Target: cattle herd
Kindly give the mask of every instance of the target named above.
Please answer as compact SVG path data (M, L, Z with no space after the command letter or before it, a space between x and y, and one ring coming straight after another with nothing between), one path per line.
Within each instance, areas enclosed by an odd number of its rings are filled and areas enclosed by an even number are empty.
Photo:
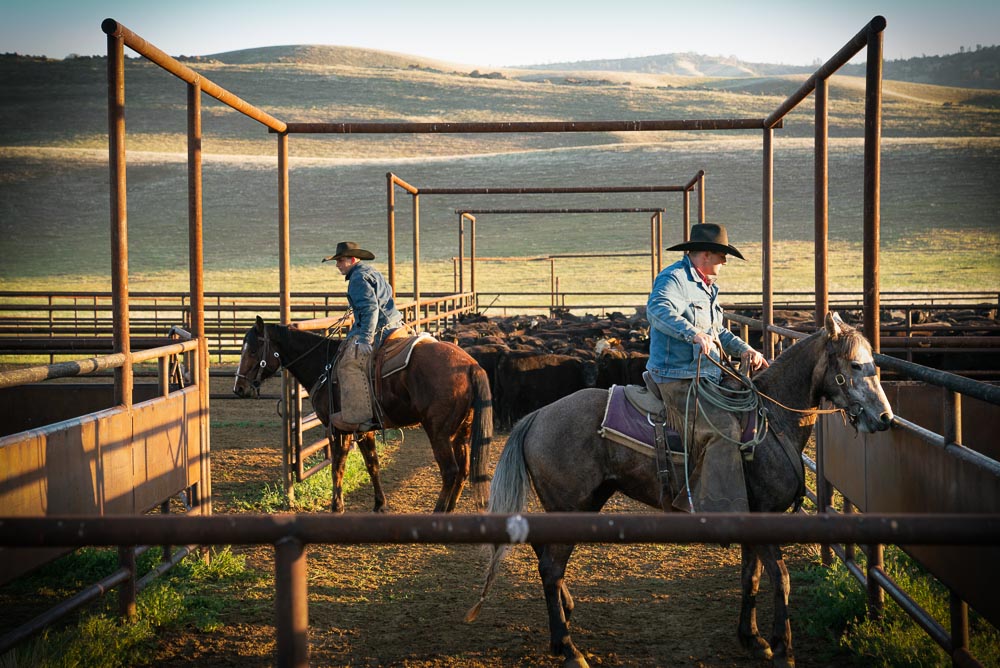
M493 394L494 413L498 428L507 429L522 416L587 386L604 388L631 383L641 384L649 352L648 322L643 308L638 308L630 316L617 311L606 315L576 315L566 310L553 310L550 315L489 317L471 314L437 336L459 346L472 355L488 374ZM978 323L991 334L998 334L996 308L984 314L980 308L944 315L912 312L909 321L930 333L984 333L968 326L973 322ZM799 310L776 310L774 316L775 325L806 332L814 329L812 312ZM906 322L905 312L886 309L882 315L882 325L891 329ZM860 325L861 311L841 311L845 321ZM760 349L760 334L751 330L751 344ZM732 312L759 318L759 312L736 310Z

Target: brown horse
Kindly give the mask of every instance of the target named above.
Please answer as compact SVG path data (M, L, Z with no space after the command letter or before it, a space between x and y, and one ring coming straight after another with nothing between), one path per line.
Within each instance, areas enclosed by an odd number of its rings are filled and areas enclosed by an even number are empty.
M379 403L383 428L421 425L429 438L442 478L442 485L434 512L453 512L471 471L473 492L478 505L482 507L488 494L488 476L486 472L493 426L491 397L487 375L474 359L457 346L434 339L414 345L407 367L381 380ZM255 324L245 335L233 392L240 397L258 397L261 382L284 366L308 392L319 420L326 426L332 452L333 512L343 512L342 480L350 441L330 426L335 392L329 391L330 366L342 341L277 324L267 324L258 316ZM388 512L380 481L374 431L358 436L357 442L374 488L376 512Z
M836 314L828 313L825 328L799 341L780 355L771 366L753 379L768 409L769 430L744 469L752 512L785 512L800 495L804 480L802 453L813 427L813 419L805 418L825 398L844 411L856 428L866 432L886 430L892 422L892 412L876 375L871 347L860 333L843 323ZM496 468L491 487L489 512L507 514L523 512L528 487L532 485L544 509L550 512L598 512L616 491L659 509L660 487L653 460L598 435L608 397L607 390L584 389L525 416L513 429ZM742 545L742 598L737 635L743 646L761 658L771 658L776 665L793 665L791 631L787 608L790 580L778 545ZM574 544L532 544L538 560L548 612L552 653L563 655L566 666L586 666L586 661L573 643L567 625L574 603L563 578ZM762 566L774 585L774 615L770 641L764 640L757 628L755 602ZM496 545L493 552L480 601L468 612L467 621L475 620L508 546ZM703 419L695 421L695 442L703 442L707 435Z

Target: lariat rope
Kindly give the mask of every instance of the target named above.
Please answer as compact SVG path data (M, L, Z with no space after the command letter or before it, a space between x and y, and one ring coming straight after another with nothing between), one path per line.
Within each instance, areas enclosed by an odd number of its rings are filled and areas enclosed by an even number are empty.
M744 413L755 411L759 416L752 439L745 442L730 437L713 423L706 412L702 412L706 422L714 432L724 439L740 447L741 452L752 458L755 447L766 438L768 431L768 412L760 399L763 398L788 411L808 415L841 413L846 423L846 412L843 408L822 409L818 408L798 409L789 407L758 389L748 375L733 369L731 363L724 365L702 351L699 355L695 376L688 388L685 405L683 436L685 483L690 507L694 509L690 488L689 442L693 441L698 409L702 400L725 411ZM742 387L734 389L726 388L713 382L702 383L701 366L702 357L706 358L722 371L738 381ZM715 339L721 355L728 358L719 341ZM694 401L694 413L690 412Z

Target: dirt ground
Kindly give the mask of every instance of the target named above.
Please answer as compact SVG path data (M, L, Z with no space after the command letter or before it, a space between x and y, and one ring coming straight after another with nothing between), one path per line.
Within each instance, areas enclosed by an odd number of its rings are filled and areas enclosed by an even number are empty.
M526 546L515 546L477 622L463 623L465 613L478 598L487 554L480 546L401 545L397 546L364 546L312 545L308 547L309 639L312 666L560 666L560 659L549 655L545 606L533 552ZM592 666L759 666L763 663L746 656L735 639L739 600L739 547L691 545L580 545L571 559L567 581L577 603L571 628L576 643ZM269 548L233 548L247 555L247 564L266 575L258 585L248 587L238 618L231 618L221 631L164 634L151 660L157 666L210 665L268 666L274 664L273 551ZM215 513L233 512L231 499L279 482L278 422L273 398L254 401L218 400L212 403L213 482ZM441 482L423 431L407 429L404 441L388 454L383 480L391 509L402 512L431 512ZM796 632L795 651L799 666L843 665L843 661L814 661L834 648ZM349 512L368 513L374 502L368 483L345 500ZM801 566L812 557L808 548L791 545L786 551L790 570ZM769 629L771 587L765 582L759 597L762 629ZM643 512L654 511L615 497L608 510ZM213 392L226 392L232 381L220 378L213 381ZM507 435L502 433L494 439L493 460L497 458ZM458 508L462 512L474 511L467 493ZM792 613L800 603L792 590Z

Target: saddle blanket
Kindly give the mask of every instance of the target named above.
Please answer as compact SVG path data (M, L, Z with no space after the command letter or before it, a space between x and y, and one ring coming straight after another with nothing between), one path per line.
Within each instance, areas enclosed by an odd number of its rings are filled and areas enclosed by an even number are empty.
M638 409L625 397L625 387L615 385L609 390L608 399L599 432L602 437L619 443L639 453L652 458L656 458L655 441L655 431L652 420L656 417ZM680 434L667 426L665 430L671 456L674 462L680 464L684 464L684 454Z

